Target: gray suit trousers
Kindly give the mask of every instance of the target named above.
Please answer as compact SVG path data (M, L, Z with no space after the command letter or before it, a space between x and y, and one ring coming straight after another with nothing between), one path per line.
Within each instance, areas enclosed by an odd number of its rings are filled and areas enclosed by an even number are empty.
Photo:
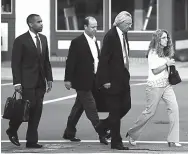
M68 118L67 127L65 130L65 134L69 137L75 137L76 131L76 126L84 110L85 112L87 117L91 122L94 127L99 123L99 117L97 112L96 105L93 95L91 91L77 91L77 95L76 99L69 116Z

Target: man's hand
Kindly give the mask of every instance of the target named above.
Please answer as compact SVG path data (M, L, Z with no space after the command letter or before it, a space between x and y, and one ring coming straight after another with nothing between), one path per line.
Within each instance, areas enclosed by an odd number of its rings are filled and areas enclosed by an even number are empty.
M69 89L73 86L72 85L70 81L66 81L64 82L66 89L71 90Z
M51 91L52 87L52 81L48 81L47 84L47 90L46 91L47 93Z
M107 83L103 85L105 87L103 88L109 89L111 87L111 83Z
M22 86L20 85L16 85L15 87L15 91L19 93L22 93Z

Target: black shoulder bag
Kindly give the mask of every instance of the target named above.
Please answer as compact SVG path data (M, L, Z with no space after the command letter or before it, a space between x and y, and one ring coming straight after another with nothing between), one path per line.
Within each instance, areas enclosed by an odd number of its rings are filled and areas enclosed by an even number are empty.
M168 80L169 78L169 82L171 85L175 85L181 82L182 81L180 77L179 73L176 69L174 65L169 67L170 69L169 76Z

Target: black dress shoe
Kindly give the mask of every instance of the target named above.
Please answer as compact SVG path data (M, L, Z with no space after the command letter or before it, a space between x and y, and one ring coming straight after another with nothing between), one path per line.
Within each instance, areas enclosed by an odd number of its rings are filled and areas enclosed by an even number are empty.
M75 142L80 142L81 140L81 139L74 137L72 138L71 138L68 140Z
M64 139L69 140L75 142L80 142L81 140L81 139L74 137L68 137L65 133L63 136Z
M36 143L31 143L27 142L26 144L26 148L42 148L43 146Z
M19 140L17 135L14 135L9 132L9 130L6 131L6 132L9 138L9 139L14 145L19 146L20 146Z
M122 145L122 144L119 144L115 145L111 145L111 149L124 150L129 150L129 148Z
M108 145L108 142L105 137L103 137L99 136L100 143L102 143L106 145Z

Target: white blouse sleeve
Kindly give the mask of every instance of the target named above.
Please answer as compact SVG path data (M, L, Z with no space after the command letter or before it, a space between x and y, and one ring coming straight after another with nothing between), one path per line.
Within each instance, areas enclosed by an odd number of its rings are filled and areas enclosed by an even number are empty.
M155 69L165 64L166 62L167 61L163 58L158 57L158 55L154 53L150 53L148 56L148 64L150 69Z

